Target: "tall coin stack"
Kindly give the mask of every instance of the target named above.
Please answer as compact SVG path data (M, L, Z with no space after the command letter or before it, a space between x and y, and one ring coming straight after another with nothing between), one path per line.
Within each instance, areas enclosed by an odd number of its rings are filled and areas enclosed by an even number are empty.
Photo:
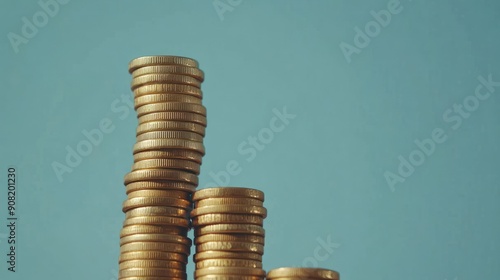
M123 178L128 197L123 204L123 211L126 215L120 235L119 279L146 279L166 276L170 279L187 279L186 268L192 242L187 236L190 225L189 214L192 209L192 195L198 184L198 176L204 153L203 139L207 123L206 118L206 110L202 103L201 83L204 79L204 73L198 68L198 64L194 59L172 56L148 56L132 60L129 65L129 71L132 75L131 89L134 93L134 102L139 122L136 133L137 139L133 149L134 163L131 171Z
M203 189L195 192L193 198L195 208L191 213L192 222L194 229L196 252L194 256L195 267L194 278L198 280L257 280L265 278L265 272L262 268L262 257L264 253L265 233L263 226L264 219L267 215L267 210L263 207L264 193L254 189L229 187Z
M308 268L286 267L274 269L268 272L267 277L268 280L274 280L272 279L281 280L285 279L290 280L339 280L339 273L333 270L326 269L320 268Z

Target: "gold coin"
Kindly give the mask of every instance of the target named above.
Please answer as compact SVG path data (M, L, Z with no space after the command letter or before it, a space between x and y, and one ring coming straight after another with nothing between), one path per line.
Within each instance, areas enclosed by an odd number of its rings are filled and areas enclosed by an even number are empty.
M235 214L242 214L255 215L262 216L264 219L267 215L267 210L265 207L248 205L238 205L215 205L211 206L199 207L195 208L191 213L193 217L206 214L222 213Z
M131 85L131 89L133 90L138 87L146 85L155 84L180 84L193 86L201 89L201 82L193 77L181 75L173 74L149 74L147 75L143 75L132 79Z
M210 206L225 205L239 205L258 206L262 207L263 205L263 201L257 199L249 198L209 198L205 199L199 200L195 202L195 208L202 207Z
M156 267L161 268L167 268L180 270L185 271L186 269L186 264L181 262L165 260L133 260L129 261L126 261L122 262L118 265L120 270L124 269L135 268L152 268Z
M120 246L120 253L123 253L137 251L161 251L166 252L179 253L189 255L190 253L190 247L182 244L176 243L152 242L130 242L132 243L127 243Z
M155 206L150 206L146 207L140 207L129 210L125 213L125 217L128 218L144 216L162 216L177 217L187 219L189 218L189 214L187 210L180 208L175 207Z
M218 187L216 188L208 188L199 190L193 195L193 200L196 201L208 198L225 197L241 197L252 198L264 201L264 193L261 191L255 189L235 187Z
M174 74L185 75L190 76L197 79L203 83L204 77L204 72L198 68L194 67L190 67L177 65L162 65L160 66L148 66L140 68L132 72L132 76L133 78L144 75L151 74Z
M133 73L136 70L143 67L161 65L178 65L190 67L199 67L198 62L195 60L190 58L178 56L170 56L163 55L159 56L145 56L136 58L129 62L129 73Z
M262 262L258 261L251 260L237 259L206 259L208 260L203 260L196 263L196 269L206 268L211 267L243 267L258 268L262 268Z
M195 226L199 226L217 224L223 223L225 224L229 223L230 224L252 224L262 226L263 224L264 218L260 216L254 215L225 214L207 214L203 215L192 217L192 224Z
M246 252L237 252L217 251L206 251L202 252L198 252L193 256L193 260L196 262L213 259L237 259L252 260L262 262L262 255L254 253Z
M186 279L187 275L185 271L178 270L165 268L132 268L119 271L119 278L122 279L128 277L149 277L162 277L160 278L169 277L166 279L171 279L171 277L176 278L182 279Z
M205 134L206 127L202 125L190 122L172 121L155 121L139 124L136 131L136 135L138 136L144 133L158 131L180 131L193 132L202 136L206 135Z
M207 234L220 233L226 233L247 234L252 234L261 236L265 236L265 231L262 226L246 224L229 224L216 224L196 227L194 233L196 237L199 237Z
M200 173L200 164L189 160L175 159L151 159L147 160L144 160L136 162L132 165L132 170L153 169L177 169L187 171L193 173L197 175Z
M140 116L138 120L139 125L150 122L163 121L172 121L189 122L196 123L202 125L206 127L207 125L207 120L206 116L200 114L187 112L155 112L157 113L152 113Z
M196 252L213 251L218 251L241 252L250 252L262 255L264 254L264 245L258 244L257 243L239 242L223 241L225 242L217 241L207 242L197 245L196 246Z
M124 180L124 184L127 185L133 182L149 180L170 180L172 181L189 183L195 186L199 185L198 184L198 177L191 173L178 170L158 169L149 169L145 170L136 170L132 171L125 176Z
M176 217L158 216L144 216L142 217L134 217L126 219L123 223L124 227L132 225L142 225L173 226L179 227L188 228L189 224L188 220L186 219Z
M198 114L206 116L207 112L205 107L200 104L191 103L175 102L164 102L158 103L148 104L140 107L136 110L138 117L148 114L158 112L189 112Z
M191 239L179 235L163 234L134 234L136 235L131 235L120 238L120 246L128 243L137 242L157 242L172 243L176 243L183 244L190 247L192 243Z
M187 200L191 199L190 193L180 190L138 190L128 194L128 198L141 197L169 197Z
M177 149L190 150L198 152L204 155L205 153L205 149L203 143L181 139L155 139L151 140L146 140L135 143L133 148L134 154L139 152L151 150L172 149Z
M136 182L130 183L126 185L126 194L137 191L142 190L179 190L184 191L189 193L193 193L197 187L192 184L172 181L138 181Z
M141 134L136 137L136 141L139 142L144 140L161 139L184 139L199 142L203 142L203 136L199 134L193 132L183 131L151 131L153 132L149 132Z
M233 275L203 275L205 276L197 277L196 280L265 280L265 277L261 276L251 276Z
M247 252L251 252L263 255L264 253L264 245L259 244L255 243L241 242L207 242L197 245L196 246L196 252L210 251L214 251Z
M274 269L268 272L267 277L268 279L283 278L301 278L324 279L339 280L339 275L337 271L321 268L307 268L285 267Z
M133 90L135 98L145 95L152 94L163 94L167 93L172 94L179 94L190 95L200 99L202 99L203 95L201 89L193 86L174 84L153 84L151 85L147 85L139 87Z
M239 234L207 234L201 236L197 238L195 238L195 244L199 244L209 242L224 242L228 241L235 242L243 242L256 243L264 245L266 239L262 236L257 235Z
M132 252L121 253L119 257L119 264L126 261L137 260L168 260L180 262L186 264L188 260L188 256L184 254L175 253L158 251L136 251Z
M133 225L127 226L122 228L120 232L120 238L131 235L138 234L169 234L176 235L187 236L187 229L182 227L172 226L165 226L145 225Z
M212 267L208 268L200 269L195 270L195 278L206 275L235 275L252 276L250 275L257 276L265 276L266 272L262 269L258 268L235 267L234 267Z
M134 162L138 162L142 160L151 159L183 159L192 161L201 164L203 156L201 153L194 151L188 150L168 149L170 150L152 151L147 151L141 152L134 154Z
M134 99L134 107L136 110L142 106L146 105L167 102L177 102L197 104L202 104L202 100L200 98L185 94L173 93L161 93L157 94L150 94L139 96Z
M170 197L132 197L134 198L129 198L124 201L122 205L122 211L125 212L135 208L149 206L161 206L176 207L185 209L189 209L191 206L191 202L188 200L181 199Z

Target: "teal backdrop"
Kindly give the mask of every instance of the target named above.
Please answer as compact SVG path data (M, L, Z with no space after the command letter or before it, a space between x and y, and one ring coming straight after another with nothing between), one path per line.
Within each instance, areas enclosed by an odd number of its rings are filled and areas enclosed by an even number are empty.
M0 2L1 93L2 97L0 115L0 279L117 279L120 228L124 218L120 206L126 197L122 177L131 169L137 119L132 108L128 62L137 56L163 54L195 57L206 74L203 100L209 114L200 186L225 185L259 188L265 192L268 211L264 265L266 270L282 266L317 266L339 270L342 279L438 280L497 279L500 272L500 190L499 186L500 96L500 2L493 0L417 1L405 0L265 1L235 0L197 1L109 1L45 0ZM8 167L16 168L16 272L9 271L8 173ZM193 265L189 264L189 275L192 280Z

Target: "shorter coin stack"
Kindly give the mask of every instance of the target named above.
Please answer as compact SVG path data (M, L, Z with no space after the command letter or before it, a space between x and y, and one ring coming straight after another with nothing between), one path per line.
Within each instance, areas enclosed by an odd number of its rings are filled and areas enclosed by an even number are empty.
M271 270L267 273L267 277L266 279L270 280L274 279L279 280L320 280L324 279L331 280L339 280L339 273L335 271L321 268L301 268L287 267L284 267Z
M193 198L195 207L191 214L195 237L196 253L194 257L195 266L194 278L198 280L212 280L216 279L235 280L256 280L265 278L265 272L262 268L262 257L264 253L265 233L263 226L264 219L267 215L267 210L263 207L264 193L254 189L230 187L202 189L194 193Z
M130 61L129 70L133 77L131 87L134 92L135 107L139 121L136 134L137 141L133 148L134 162L131 172L126 175L124 181L128 197L123 204L123 211L126 215L120 237L119 279L187 279L186 268L192 242L187 236L190 225L189 214L192 209L192 194L197 187L202 157L204 153L203 139L206 125L206 109L201 103L202 93L200 87L204 77L195 60L187 58L171 56L151 56L138 58Z

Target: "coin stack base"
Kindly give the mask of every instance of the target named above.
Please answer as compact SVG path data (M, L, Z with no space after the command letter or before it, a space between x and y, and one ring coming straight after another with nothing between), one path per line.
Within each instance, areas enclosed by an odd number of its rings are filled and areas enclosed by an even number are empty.
M204 74L194 59L174 56L150 56L133 59L129 65L129 71L132 75L131 89L134 93L134 105L139 122L136 132L136 143L133 148L134 162L130 172L124 178L127 197L122 206L125 217L120 237L119 279L187 279L186 269L192 241L187 235L190 225L190 212L192 208L192 195L198 184L198 176L204 153L203 141L206 125L206 109L202 104L201 84L204 79Z
M264 195L261 191L253 189L229 187L202 189L194 193L193 198L195 208L191 213L194 228L196 253L194 256L195 266L194 278L198 280L223 280L240 279L257 280L265 278L265 272L262 268L262 255L264 254L265 234L263 223L268 211L263 207Z

